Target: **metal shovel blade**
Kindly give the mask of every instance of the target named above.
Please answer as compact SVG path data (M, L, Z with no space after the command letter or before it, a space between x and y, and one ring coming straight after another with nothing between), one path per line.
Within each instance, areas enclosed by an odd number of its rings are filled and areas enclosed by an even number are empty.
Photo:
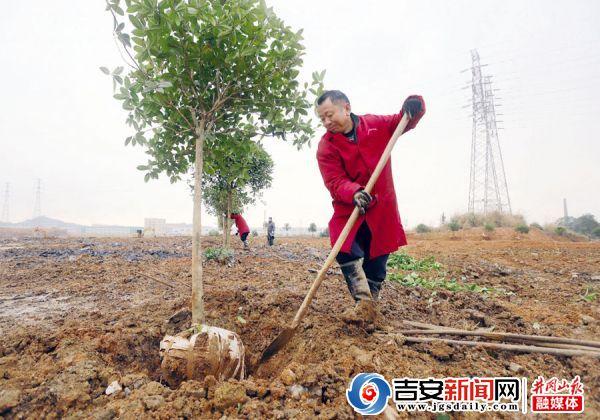
M267 360L284 347L293 337L296 331L296 328L285 328L271 343L263 352L260 359L259 364L264 362Z

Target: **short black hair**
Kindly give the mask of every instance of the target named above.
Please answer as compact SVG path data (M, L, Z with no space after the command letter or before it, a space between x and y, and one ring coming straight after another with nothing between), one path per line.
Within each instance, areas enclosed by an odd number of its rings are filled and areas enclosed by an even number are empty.
M321 105L325 100L330 99L332 103L339 102L337 101L342 101L349 104L350 102L347 96L342 92L338 90L329 90L327 91L326 91L319 97L317 101L317 105Z

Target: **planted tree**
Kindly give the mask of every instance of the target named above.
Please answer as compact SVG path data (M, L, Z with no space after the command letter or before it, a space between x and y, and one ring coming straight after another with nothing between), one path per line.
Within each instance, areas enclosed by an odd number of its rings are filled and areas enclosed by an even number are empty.
M273 162L271 158L261 145L247 139L243 132L239 132L232 136L227 136L217 143L218 146L209 151L209 155L204 167L204 190L203 199L209 212L217 216L223 229L223 246L227 248L230 244L231 213L241 212L245 206L252 204L264 189L270 187L272 180Z
M310 224L308 229L309 233L310 231L313 235L316 231L317 233L317 227L315 223L314 222Z
M311 87L306 83L302 86L298 80L303 51L301 31L295 32L260 1L254 0L107 0L107 10L113 15L114 25L113 30L129 69L101 70L111 75L117 90L115 97L129 113L126 122L135 131L124 143L144 146L150 160L137 168L145 173L145 181L165 173L174 183L194 169L194 194L192 262L192 324L201 324L204 319L201 255L201 211L204 152L216 148L233 127L241 127L259 137L270 136L289 140L300 148L314 133L307 115L311 106L308 90L317 95L325 72L314 73Z

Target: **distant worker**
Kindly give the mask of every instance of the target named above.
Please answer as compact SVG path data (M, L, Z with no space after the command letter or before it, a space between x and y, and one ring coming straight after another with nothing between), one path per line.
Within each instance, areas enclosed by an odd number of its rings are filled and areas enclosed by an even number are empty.
M240 213L232 213L229 218L234 219L237 230L236 235L239 234L240 238L244 245L245 250L249 248L247 240L250 231L249 227L247 223Z
M275 225L271 217L270 216L268 221L267 228L267 237L269 246L271 246L274 244L275 232Z

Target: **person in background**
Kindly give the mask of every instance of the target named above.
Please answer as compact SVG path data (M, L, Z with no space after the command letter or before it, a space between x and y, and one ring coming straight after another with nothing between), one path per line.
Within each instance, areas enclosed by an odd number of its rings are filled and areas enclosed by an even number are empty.
M240 213L231 213L230 218L234 220L237 230L236 235L239 234L240 238L244 245L244 249L249 249L249 246L247 240L250 231L249 227L247 223Z
M267 233L268 245L271 246L274 244L275 232L275 225L271 217L270 216L268 221L267 228Z

